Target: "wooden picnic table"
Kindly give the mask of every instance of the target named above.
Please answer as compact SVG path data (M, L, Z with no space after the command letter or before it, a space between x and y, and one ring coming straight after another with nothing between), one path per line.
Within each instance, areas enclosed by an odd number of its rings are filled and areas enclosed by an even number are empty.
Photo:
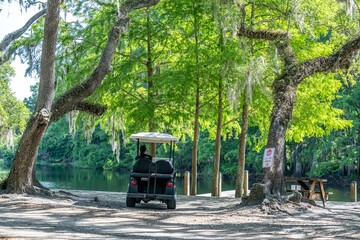
M290 177L286 177L284 178L285 182L295 182L299 184L302 188L301 192L303 196L304 197L310 199L315 199L318 194L319 194L322 201L324 207L326 207L326 196L327 194L324 189L324 185L327 181L326 179L314 178L302 178ZM317 186L318 184L319 192L315 191L316 184Z

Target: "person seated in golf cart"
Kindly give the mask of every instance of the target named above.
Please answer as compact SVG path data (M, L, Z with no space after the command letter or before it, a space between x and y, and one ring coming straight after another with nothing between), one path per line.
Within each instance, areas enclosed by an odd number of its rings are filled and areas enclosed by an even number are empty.
M133 167L133 171L136 172L145 173L149 172L149 168L151 163L152 163L152 156L147 154L146 153L146 147L145 145L141 145L139 149L140 150L140 154L137 156L136 157L136 162L134 166Z
M146 155L146 150L147 150L145 145L141 145L140 148L140 156L139 154L138 159L147 159L151 161L152 160L152 156L147 154Z

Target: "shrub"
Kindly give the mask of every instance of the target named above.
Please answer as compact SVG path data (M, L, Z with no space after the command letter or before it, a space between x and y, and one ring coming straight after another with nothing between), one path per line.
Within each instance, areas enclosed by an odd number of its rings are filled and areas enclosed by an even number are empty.
M313 177L322 177L326 176L331 175L337 172L340 166L339 162L336 162L331 161L327 162L322 162L318 163L313 167L311 169L306 175Z

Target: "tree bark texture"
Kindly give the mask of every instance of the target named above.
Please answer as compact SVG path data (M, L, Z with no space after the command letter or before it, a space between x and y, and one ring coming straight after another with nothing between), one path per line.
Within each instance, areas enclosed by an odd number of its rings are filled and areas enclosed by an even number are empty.
M111 63L113 55L118 44L119 37L127 30L129 21L128 13L133 10L143 7L148 7L157 4L159 0L128 0L123 3L120 10L117 14L117 20L110 32L107 43L97 66L90 76L81 83L66 92L54 101L53 99L55 91L54 86L55 50L61 0L49 0L47 4L47 9L45 21L44 38L42 52L39 94L35 110L20 141L9 176L7 180L6 192L11 193L34 193L34 186L33 171L40 143L48 125L57 120L63 115L71 111L76 109L97 115L102 114L105 110L105 108L83 101L98 88L105 77L111 70Z
M50 112L51 107L53 100L55 92L55 56L58 29L60 17L60 8L61 0L49 0L47 4L47 10L45 18L45 22L44 37L42 49L40 71L40 79L38 97L35 109L35 111L40 111L41 109L45 109Z
M249 103L245 102L243 107L242 116L241 132L240 137L239 147L238 168L236 180L236 184L235 197L240 199L243 195L244 176L245 166L245 161L246 145L246 141L248 130L248 104Z
M296 98L296 88L289 83L284 83L283 88L275 90L274 97L274 105L273 110L271 116L271 122L267 142L267 148L275 147L275 152L273 165L269 168L263 169L265 174L264 181L268 187L271 194L279 195L283 194L284 182L284 152L286 132L288 125L290 121L294 105Z

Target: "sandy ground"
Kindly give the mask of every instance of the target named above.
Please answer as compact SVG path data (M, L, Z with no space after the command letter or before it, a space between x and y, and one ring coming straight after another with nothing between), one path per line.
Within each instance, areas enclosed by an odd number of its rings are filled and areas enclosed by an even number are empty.
M224 197L214 198L203 196L192 197L178 196L177 210L167 210L165 204L154 202L137 204L135 208L125 208L125 193L82 191L69 191L78 196L66 199L50 198L16 195L0 195L0 239L163 239L283 239L360 239L360 203L328 202L326 209L305 204L296 205L292 204L286 205L287 212L279 212L274 215L267 215L262 212L259 207L239 207L239 200L229 197L232 193L223 194Z

